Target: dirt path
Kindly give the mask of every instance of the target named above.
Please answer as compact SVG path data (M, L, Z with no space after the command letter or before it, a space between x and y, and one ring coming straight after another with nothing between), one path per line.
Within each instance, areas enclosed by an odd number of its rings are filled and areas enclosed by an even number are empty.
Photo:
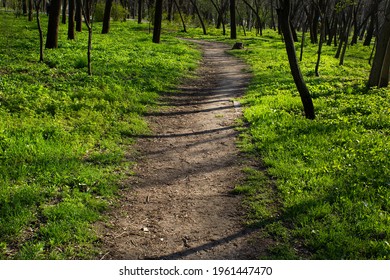
M243 70L247 67L234 57L226 54L227 46L215 43L198 42L204 52L204 60L196 78L185 82L176 94L167 94L162 100L167 107L163 111L148 115L148 121L155 135L142 137L136 147L141 155L136 170L136 175L125 182L132 187L123 191L121 205L112 214L112 221L105 227L104 247L106 251L103 259L256 259L264 250L264 241L256 240L254 231L245 229L242 225L244 212L241 205L241 197L229 193L242 178L241 170L245 161L236 148L235 120L241 113L233 99L242 95L249 81L249 75Z

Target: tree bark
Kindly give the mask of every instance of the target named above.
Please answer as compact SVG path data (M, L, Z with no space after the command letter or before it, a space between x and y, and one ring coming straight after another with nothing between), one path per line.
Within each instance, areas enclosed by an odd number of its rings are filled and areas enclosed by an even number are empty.
M88 43L87 56L88 76L92 76L91 54L92 48L92 38L93 32L91 18L92 12L92 8L93 0L86 0L84 5L81 4L82 16L83 14L85 24L86 24L88 31Z
M190 0L190 1L192 4L198 17L201 24L203 30L203 34L206 35L207 35L207 33L206 28L201 15L197 5L196 4L194 0Z
M34 1L36 12L36 17L39 34L40 44L40 57L39 62L43 62L44 60L44 55L43 40L44 42L43 35L42 27L41 25L40 18L39 13L40 15L40 10L41 0L36 0Z
M75 39L75 19L74 21L75 15L75 0L69 0L69 8L68 13L69 17L68 22L68 39L71 40Z
M76 5L75 16L76 26L76 30L77 32L81 32L82 30L82 0L75 0Z
M110 22L111 12L113 0L106 0L104 14L103 19L102 34L106 34L109 32L110 26Z
M151 40L155 43L160 43L161 28L162 20L162 4L163 0L156 0L155 10L154 25L153 36L153 40Z
M63 0L62 7L62 24L66 24L66 12L68 4L68 0Z
M378 34L376 50L368 82L368 86L371 87L377 86L378 87L387 87L389 83L390 51L390 5L388 5L386 11L385 16L385 20L380 31Z
M231 29L230 38L233 39L237 39L236 22L236 17L235 13L236 9L235 0L230 0L230 25Z
M291 71L295 83L299 92L304 109L305 114L306 118L310 119L314 119L315 115L313 103L308 89L304 81L298 62L296 55L294 43L290 26L290 0L281 0L280 3L281 4L277 11L279 22L280 27L284 37L285 45L287 53Z
M176 7L179 13L179 17L180 16L183 27L183 32L187 32L185 22L183 17L181 11L179 4L178 5L177 0L173 0Z
M348 45L349 39L350 30L352 25L352 19L353 7L351 7L351 13L350 13L345 36L345 41L344 39L342 50L341 52L339 65L343 65L344 64L344 60L346 51Z
M142 22L142 16L143 6L143 2L142 0L138 0L138 16L137 14L138 20L138 24L141 24Z
M32 21L33 19L33 0L28 0L28 21Z
M49 18L48 25L48 29L45 47L49 49L58 47L58 29L60 17L61 4L61 0L52 0L51 3Z

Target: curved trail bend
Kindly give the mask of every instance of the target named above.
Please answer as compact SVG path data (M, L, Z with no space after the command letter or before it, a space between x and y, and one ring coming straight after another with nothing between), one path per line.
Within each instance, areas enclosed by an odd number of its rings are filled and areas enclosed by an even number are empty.
M255 231L246 229L242 225L244 212L241 205L241 197L230 193L233 188L244 177L241 173L245 161L235 146L236 136L235 119L240 116L240 111L233 99L242 95L248 84L250 77L243 62L225 53L228 48L224 44L196 41L202 49L204 54L203 62L194 79L187 80L175 93L165 95L162 100L167 107L158 113L150 113L147 118L154 135L141 137L137 142L136 148L141 156L135 169L136 175L124 182L131 187L121 191L122 198L119 207L111 212L111 221L103 228L104 259L254 259L263 253L266 246L265 241L258 238Z

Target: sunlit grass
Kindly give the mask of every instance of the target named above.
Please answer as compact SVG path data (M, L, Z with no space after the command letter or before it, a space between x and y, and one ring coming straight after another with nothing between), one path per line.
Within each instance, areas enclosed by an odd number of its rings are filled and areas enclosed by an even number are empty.
M59 49L45 51L45 63L38 63L39 53L39 39L36 24L23 17L17 18L11 13L1 13L1 28L0 47L5 51L0 54L0 251L0 259L59 259L92 258L98 253L98 238L91 225L100 218L118 188L120 179L124 176L132 174L132 163L124 159L136 135L148 133L148 128L141 115L154 105L160 92L169 90L179 82L181 78L197 67L200 52L192 50L185 42L166 35L161 45L151 44L151 35L146 32L147 25L138 25L133 22L112 22L110 35L100 35L101 25L95 22L92 55L92 76L87 76L87 32L77 33L75 41L66 40L66 25L60 25ZM47 25L46 16L42 15L43 27Z
M278 218L264 226L274 228L273 224L279 225L277 231L268 231L276 239L276 246L271 249L271 258L355 259L390 259L390 226L389 129L390 125L389 112L389 89L373 89L369 90L365 87L370 67L368 63L370 49L359 44L348 49L344 66L338 66L339 61L333 57L335 51L335 47L325 47L320 66L320 77L313 76L316 56L316 46L308 44L305 49L304 60L301 64L303 73L314 100L317 117L314 121L306 120L302 114L303 109L289 70L285 51L276 33L275 38L268 41L242 38L249 49L234 52L251 64L254 76L251 87L243 101L246 106L244 114L250 125L248 131L250 141L243 142L243 148L260 156L267 169L266 173L276 183L277 195L283 205ZM257 219L251 216L252 223L262 224L267 215L260 214ZM253 211L265 206L260 199L258 205L251 203ZM288 232L288 239L280 227L281 223ZM283 256L282 250L291 252Z

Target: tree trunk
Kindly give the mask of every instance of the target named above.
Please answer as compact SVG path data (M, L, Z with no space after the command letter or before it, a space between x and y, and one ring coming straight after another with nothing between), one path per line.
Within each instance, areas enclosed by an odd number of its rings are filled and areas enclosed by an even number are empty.
M230 38L233 39L237 39L236 23L236 19L235 10L236 12L235 5L235 0L230 0L230 25L231 29Z
M315 44L318 43L318 28L320 15L316 8L315 11L311 14L313 15L312 19L310 32L311 36L311 42Z
M219 8L214 0L211 0L212 5L214 6L218 14L217 21L217 23L216 28L219 29L222 24L223 30L223 35L226 35L226 31L224 19L224 14L223 16L224 10L223 12L222 8Z
M389 76L390 54L390 5L388 5L386 11L385 16L385 20L380 31L378 34L376 49L376 51L373 62L368 82L368 86L371 87L377 86L378 87L387 87L389 82Z
M328 46L331 46L332 42L332 41L336 36L338 23L338 16L334 10L333 15L333 17L331 27L329 31L329 35L327 43Z
M45 47L49 49L58 47L58 28L60 17L61 4L61 0L52 0L51 3L49 18L48 25L48 29Z
M68 12L69 16L68 23L68 39L71 40L75 39L75 19L74 21L75 13L75 0L69 0L69 8Z
M315 74L318 78L319 76L319 68L321 57L322 47L325 40L325 25L324 20L326 12L326 11L322 10L320 13L321 17L321 22L320 35L320 39L318 47L317 58L317 60L315 70Z
M93 32L91 18L92 12L92 8L93 0L86 0L84 5L81 5L82 14L84 18L84 21L87 27L88 31L88 42L87 57L88 75L91 76L92 74L91 56L92 46L92 36Z
M33 0L28 0L28 21L32 21L33 19Z
M161 28L162 20L162 8L163 0L156 0L155 13L154 21L153 40L151 40L155 43L160 43Z
M110 22L111 12L113 0L106 0L105 8L104 13L103 19L102 34L106 34L109 32L110 26Z
M76 30L77 32L81 32L82 30L82 0L75 0L76 5L75 16L76 26Z
M281 30L284 36L285 45L287 53L291 71L295 83L299 92L304 109L306 118L310 119L314 119L315 115L313 103L308 89L304 81L298 62L296 55L294 43L290 26L290 0L280 0L281 6L277 10L278 17Z
M179 13L179 17L180 16L183 27L183 32L187 32L185 22L181 12L181 10L178 3L177 4L177 0L173 0L176 7Z
M198 17L201 24L203 30L203 34L206 35L207 35L207 33L206 28L201 15L199 10L194 0L190 0L190 1L192 4Z
M137 14L138 18L138 24L141 24L142 22L142 16L143 6L143 2L142 0L138 0L138 16Z
M26 0L22 0L22 9L23 15L27 15L28 9L27 1Z
M256 26L258 33L260 33L261 36L262 34L261 19L259 14L257 10L246 0L243 0L243 1L251 11L255 14L256 18ZM278 27L279 29L279 26Z
M171 22L173 19L173 0L168 0L167 13L167 20Z
M347 25L347 29L346 31L345 38L342 50L341 52L339 65L343 65L344 64L344 60L346 51L348 45L349 39L350 30L352 25L352 15L353 7L351 7L351 11Z
M270 10L271 16L271 27L272 27L274 31L276 31L276 27L274 13L274 2L275 1L271 0L271 12Z
M62 24L66 24L66 13L68 2L68 0L63 0L62 7Z
M300 61L302 61L303 57L304 46L305 42L305 37L306 27L306 23L304 23L302 30L301 46L300 51Z
M40 10L41 0L35 0L34 4L35 4L36 13L36 17L39 34L40 42L40 57L39 62L43 62L44 60L44 55L43 40L44 42L43 35L42 27L41 25L40 18L39 13L40 15Z
M372 38L374 33L375 23L375 17L373 16L371 16L369 27L368 27L366 36L365 40L363 44L365 46L369 46L371 43Z

